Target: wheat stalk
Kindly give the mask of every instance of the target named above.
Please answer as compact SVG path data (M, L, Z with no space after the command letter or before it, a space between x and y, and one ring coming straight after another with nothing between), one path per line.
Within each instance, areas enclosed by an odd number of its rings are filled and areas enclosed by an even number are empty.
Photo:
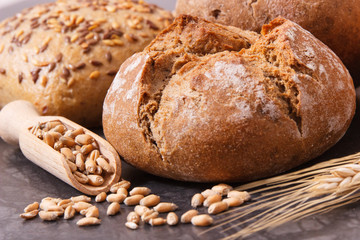
M213 230L221 228L223 233L227 233L240 226L241 230L222 239L225 240L235 239L248 236L256 232L269 228L273 228L290 221L295 221L314 214L323 213L333 209L359 200L360 198L360 164L360 153L340 158L334 159L319 163L304 169L279 176L266 179L254 182L237 187L236 190L243 191L247 191L253 196L253 200L250 204L235 208L222 214L220 219L216 221L215 225L200 234L201 235Z

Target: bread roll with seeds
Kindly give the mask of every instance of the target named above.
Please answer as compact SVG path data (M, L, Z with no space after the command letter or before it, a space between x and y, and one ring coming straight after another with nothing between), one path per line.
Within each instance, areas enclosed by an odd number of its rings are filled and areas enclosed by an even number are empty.
M82 0L59 0L54 3L38 5L23 11L19 14L0 23L0 108L9 102L18 99L23 99L32 102L43 115L62 115L78 123L88 126L100 126L103 100L110 85L119 67L123 61L134 53L142 50L155 37L158 32L172 21L172 17L170 13L151 4L126 0L106 0L102 1Z
M310 1L296 0L192 0L177 0L176 11L176 15L187 14L204 18L210 21L222 24L229 25L248 30L260 32L262 25L269 22L276 17L281 16L297 23L304 28L309 31L333 50L341 59L350 71L357 86L360 86L360 69L359 65L360 51L360 2L357 0L314 0Z
M105 136L129 163L145 171L165 177L188 181L247 181L272 175L288 170L318 156L335 144L345 133L353 117L355 108L355 94L353 82L347 70L337 56L325 45L297 24L279 17L263 27L261 35L254 33L212 23L191 16L181 16L158 36L143 52L135 54L122 65L107 94L104 105L103 122Z

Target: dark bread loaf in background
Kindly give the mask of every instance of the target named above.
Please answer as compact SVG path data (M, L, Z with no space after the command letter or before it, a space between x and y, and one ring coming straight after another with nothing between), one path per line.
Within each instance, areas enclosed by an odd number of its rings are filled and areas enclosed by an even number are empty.
M294 21L307 30L331 48L337 54L347 67L352 75L356 85L360 85L360 15L360 0L313 0L309 1L295 0L259 0L255 1L243 0L177 0L176 11L176 15L187 14L207 19L207 20L222 24L235 26L244 29L260 32L262 25L267 23L278 16Z
M181 16L158 36L143 52L135 54L122 65L109 90L104 102L103 123L105 135L127 162L143 170L160 176L187 181L247 181L273 175L297 166L319 155L335 144L345 133L353 117L355 108L355 90L349 73L338 57L325 45L295 23L279 18L264 26L261 35L231 27L216 24L190 16Z
M21 13L0 23L0 108L9 102L18 99L23 99L32 102L43 115L62 115L78 123L88 126L100 126L103 100L112 81L122 62L136 52L140 51L153 40L156 34L172 22L172 15L168 12L159 8L155 5L127 0L112 0L96 1L78 0L74 1L66 0L60 0L54 3L38 5L25 10Z

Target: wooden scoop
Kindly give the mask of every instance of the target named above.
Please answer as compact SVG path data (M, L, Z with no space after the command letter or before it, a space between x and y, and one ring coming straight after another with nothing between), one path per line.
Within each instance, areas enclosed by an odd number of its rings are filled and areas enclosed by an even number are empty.
M96 195L100 193L109 191L111 185L119 181L121 173L121 161L116 151L109 143L99 136L77 124L63 117L55 116L40 116L36 109L30 102L19 100L8 104L0 111L0 135L3 140L10 144L19 145L22 152L27 158L39 166L80 191L85 194L90 195ZM38 124L59 120L67 129L76 129L83 128L84 132L94 138L98 145L98 149L103 156L109 160L109 163L113 170L112 173L103 174L104 182L101 186L92 186L87 184L83 184L76 180L69 166L68 161L63 154L53 148L33 134L30 129Z

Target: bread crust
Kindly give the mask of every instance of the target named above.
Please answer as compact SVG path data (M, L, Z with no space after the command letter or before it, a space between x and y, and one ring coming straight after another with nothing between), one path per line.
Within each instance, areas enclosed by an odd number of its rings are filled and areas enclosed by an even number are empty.
M86 126L101 126L102 105L106 92L121 64L124 60L136 52L141 51L156 35L163 28L170 24L172 17L170 13L153 5L124 0L89 1L81 0L74 1L60 0L54 3L42 4L25 10L21 13L0 23L0 108L13 100L22 99L32 102L43 115L61 115Z
M105 136L114 146L125 160L136 167L153 174L178 180L202 182L215 181L247 181L265 177L285 171L318 156L336 143L343 135L349 126L355 110L355 92L350 74L337 56L326 46L297 24L279 17L263 28L262 35L211 23L195 17L181 16L165 30L142 52L134 55L122 65L109 90L104 103L103 122ZM193 48L191 43L204 44ZM208 38L207 42L202 40Z
M326 44L337 54L347 67L352 75L356 84L360 85L360 70L358 60L360 57L360 20L360 3L356 0L350 0L346 1L336 0L316 0L312 1L290 0L258 0L254 1L242 0L178 0L176 7L176 15L187 14L204 18L210 21L222 24L235 26L246 30L250 30L260 32L262 25L267 23L276 17L281 16L297 23L304 28L308 30L316 37Z

